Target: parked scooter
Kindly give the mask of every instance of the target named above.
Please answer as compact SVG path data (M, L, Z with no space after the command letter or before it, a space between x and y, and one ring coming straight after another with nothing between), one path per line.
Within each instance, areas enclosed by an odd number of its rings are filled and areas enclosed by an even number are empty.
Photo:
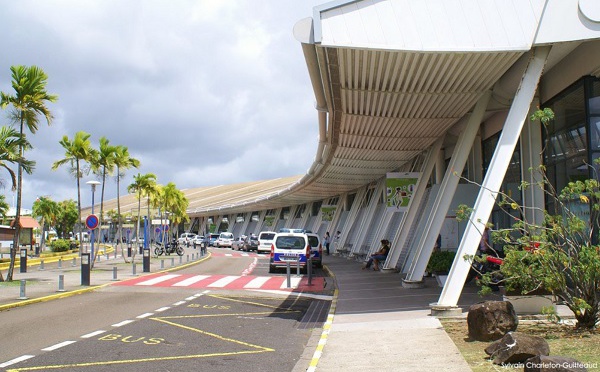
M163 255L161 254L170 255L171 253L175 253L181 256L182 256L184 252L183 248L179 245L177 241L176 240L174 241L165 243L164 246L162 243L158 242L155 244L157 245L154 251L155 255L158 256Z
M490 284L491 289L494 291L499 291L499 284L503 278L500 272L500 267L503 263L503 259L499 257L491 255L487 255L483 261L480 259L474 259L471 265L470 270L465 282L468 283L475 278L481 278L485 274L489 273L493 273L492 277L492 281ZM478 252L477 256L482 257L482 253Z

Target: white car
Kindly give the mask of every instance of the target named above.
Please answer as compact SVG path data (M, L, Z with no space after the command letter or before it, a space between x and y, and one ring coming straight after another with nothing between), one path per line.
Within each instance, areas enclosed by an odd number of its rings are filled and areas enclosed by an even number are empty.
M259 233L258 239L258 243L257 252L270 252L271 250L271 246L273 242L276 232L270 231L263 231Z
M193 238L197 235L193 233L182 233L180 237L178 239L178 243L179 245L190 246L192 243Z
M234 237L233 233L227 232L223 232L219 234L219 236L216 241L216 246L220 248L224 247L228 247L231 248L233 243Z

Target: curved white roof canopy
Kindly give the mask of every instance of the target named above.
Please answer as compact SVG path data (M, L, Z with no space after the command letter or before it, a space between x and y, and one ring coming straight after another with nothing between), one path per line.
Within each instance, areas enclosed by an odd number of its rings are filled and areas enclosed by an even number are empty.
M480 96L487 90L494 90L487 116L508 108L521 79L529 51L537 45L554 44L545 71L571 58L578 64L577 76L564 77L567 84L586 74L598 75L600 71L600 48L588 39L597 38L600 30L600 2L592 0L364 0L360 1L334 1L314 8L313 18L302 19L294 26L294 35L301 43L315 94L319 129L319 143L314 162L305 175L258 182L183 190L190 201L188 212L191 217L269 209L305 203L347 193L384 177L386 173L408 167L442 135L450 142L460 132L462 123ZM558 89L541 84L541 94L556 94ZM132 196L126 196L132 199L130 205L138 204Z

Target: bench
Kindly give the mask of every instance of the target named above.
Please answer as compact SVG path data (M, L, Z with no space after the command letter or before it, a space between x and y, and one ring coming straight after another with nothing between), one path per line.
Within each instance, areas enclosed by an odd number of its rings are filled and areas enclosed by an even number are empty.
M343 247L336 249L335 255L336 254L343 257L344 257L348 256L351 251L352 247L352 243L346 243Z
M357 261L361 262L365 261L369 253L369 246L367 245L362 245L359 251L360 252L355 253L354 256L355 257Z

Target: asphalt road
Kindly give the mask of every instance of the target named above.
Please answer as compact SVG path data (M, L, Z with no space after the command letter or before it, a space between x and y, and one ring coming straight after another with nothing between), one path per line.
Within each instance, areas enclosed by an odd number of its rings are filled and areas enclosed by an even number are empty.
M105 287L97 291L48 302L13 309L2 313L3 335L0 350L0 361L17 361L5 367L8 371L52 370L65 371L182 371L195 370L228 371L292 371L302 356L317 324L307 314L318 300L291 294L239 290L158 286L119 285ZM250 270L252 275L281 276L286 274L267 274L268 261L261 257L228 257L216 255L208 261L177 272L182 275L239 275Z

